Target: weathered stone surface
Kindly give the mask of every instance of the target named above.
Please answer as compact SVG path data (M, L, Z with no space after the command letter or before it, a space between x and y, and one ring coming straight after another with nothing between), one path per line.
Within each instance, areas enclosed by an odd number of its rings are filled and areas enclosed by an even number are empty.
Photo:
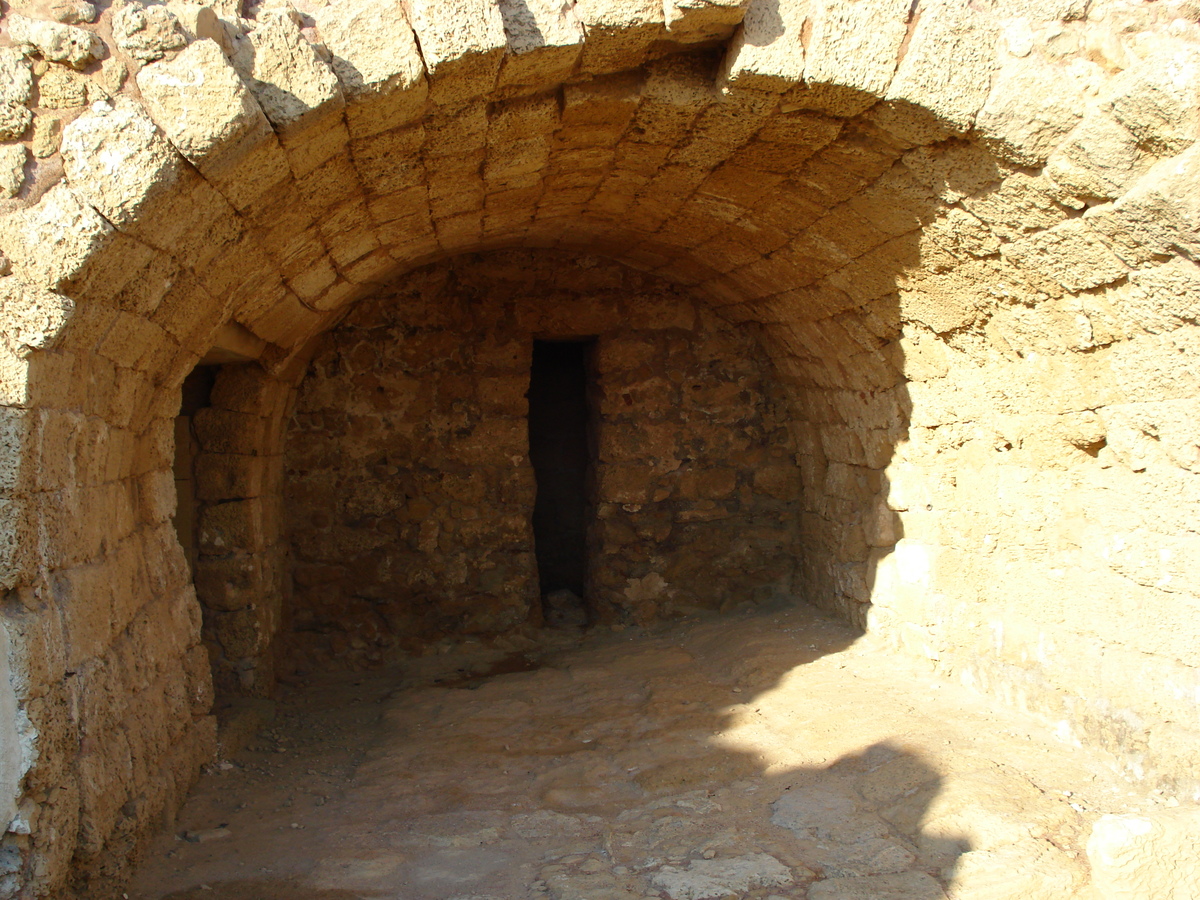
M24 168L27 158L27 151L22 145L2 145L0 149L0 194L4 197L13 197L17 195L25 179Z
M889 100L903 101L933 113L942 123L960 132L970 128L987 97L996 60L997 24L990 14L964 8L951 0L920 8L905 55L899 64L886 94ZM952 66L946 60L955 60Z
M0 278L0 310L6 323L5 341L14 352L25 355L35 350L45 350L53 347L70 320L74 307L71 301L59 294L37 288L11 276Z
M322 39L332 56L331 64L349 104L347 118L352 136L367 136L407 124L422 112L428 93L423 61L403 7L400 3L378 3L367 0L342 1L317 11L316 18Z
M471 97L490 91L495 84L507 40L500 8L488 0L411 0L408 5L411 25L419 40L421 51L431 82L431 95L436 103L460 103Z
M796 0L752 0L746 7L743 23L730 46L723 69L725 79L731 86L780 93L800 82L803 78L805 50L800 38L807 10L806 5Z
M574 69L580 59L584 40L584 30L573 9L549 0L500 0L499 5L507 41L507 49L499 79L500 87L514 93L535 91L563 82Z
M1200 891L1200 816L1193 807L1157 811L1144 815L1105 815L1096 822L1087 843L1087 853L1097 897L1107 900L1145 900L1196 896Z
M59 151L63 130L63 118L56 115L39 115L34 118L30 149L34 158L43 159L52 156Z
M1110 207L1098 207L1085 213L1085 219L1106 241L1116 254L1130 265L1142 265L1156 259L1164 259L1179 253L1193 260L1200 249L1200 204L1194 187L1200 182L1200 147L1193 146L1177 157L1158 163L1121 199Z
M1061 145L1048 158L1045 173L1068 192L1081 198L1106 200L1118 197L1136 181L1152 162L1138 145L1136 137L1109 114L1093 108L1066 137Z
M23 275L33 284L54 290L88 266L91 256L106 245L113 231L113 227L82 201L77 193L65 185L59 185L48 192L35 207L0 218L0 248L12 262L18 275Z
M672 40L689 43L724 39L731 35L744 16L750 0L664 0L664 16L668 37Z
M804 62L805 90L798 93L795 102L836 115L852 115L862 111L884 95L895 71L901 44L907 33L908 6L898 0L880 4L847 4L823 0L812 8L811 30ZM844 61L853 59L855 64L847 66Z
M24 104L30 101L32 93L32 74L28 60L18 50L11 48L0 48L0 102L6 104Z
M137 82L150 115L179 152L215 184L236 207L245 208L286 179L290 174L284 157L272 135L270 125L259 105L214 42L198 41L172 60L146 66L138 73Z
M59 66L53 66L39 77L37 83L38 100L36 105L43 107L58 108L77 108L88 104L88 81L70 68Z
M663 890L674 900L713 900L757 888L786 887L794 882L787 867L768 854L759 853L727 859L692 860L685 869L665 865L651 878L654 886Z
M148 62L160 59L170 51L179 49L186 45L187 39L175 15L168 7L160 5L143 5L136 0L132 0L114 14L112 21L113 36L120 49L142 62Z
M167 195L179 177L180 160L158 133L153 122L138 106L125 102L115 107L100 104L68 125L63 135L63 160L68 179L108 220L119 228L134 223L156 198Z
M1104 102L1111 109L1114 119L1131 132L1148 151L1158 156L1167 156L1181 152L1195 141L1200 120L1200 52L1193 47L1167 45L1157 48L1116 78L1105 93Z
M273 126L282 133L301 128L322 112L343 102L337 78L329 67L321 60L312 46L302 35L293 13L286 11L265 11L251 31L235 37L231 61L246 82Z
M944 900L946 895L935 879L924 873L908 872L902 874L826 879L814 883L809 889L809 900Z
M1071 291L1085 290L1115 281L1126 273L1127 267L1109 249L1084 220L1075 219L1007 246L1003 250L1004 256L1018 266L1044 277L1052 279Z
M1004 157L1022 166L1039 167L1064 137L1078 123L1099 79L1096 67L1081 61L1061 68L1049 69L1030 58L1007 60L998 73L976 123L976 128L986 142Z
M5 140L19 139L25 135L34 118L32 113L24 104L5 102L0 104L0 139Z
M651 44L662 37L665 31L665 4L659 0L578 0L574 11L587 34L581 66L584 71L595 74L629 69L643 62Z
M16 13L8 15L6 22L9 36L15 43L41 55L46 60L65 63L79 69L104 56L104 44L98 36L88 31L71 25L31 19Z

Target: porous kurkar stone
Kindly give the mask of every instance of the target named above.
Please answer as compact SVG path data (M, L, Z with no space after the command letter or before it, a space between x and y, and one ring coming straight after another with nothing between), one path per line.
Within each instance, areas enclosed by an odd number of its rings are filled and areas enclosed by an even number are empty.
M439 635L464 626L507 629L532 602L521 403L524 346L537 337L596 335L602 386L593 558L598 611L636 621L792 591L940 672L1057 721L1062 737L1100 747L1139 784L1193 793L1200 658L1194 571L1200 565L1197 292L1200 244L1197 23L1182 2L1005 4L635 0L361 3L124 3L101 11L38 0L5 11L0 67L0 139L6 143L0 271L73 305L60 334L43 346L0 341L0 392L14 426L2 467L21 483L0 497L0 566L22 738L40 754L22 782L30 832L15 845L12 877L24 893L117 895L133 846L176 805L212 745L211 692L268 693L289 613L331 601L330 629L361 662L410 626L378 611L427 589ZM408 480L414 497L380 510L387 491L327 491L307 519L283 516L285 452L295 461L302 428L329 452L311 471L335 471L351 445L379 451L354 471L372 485ZM181 383L202 359L220 366L207 405L191 416L205 496L174 506L170 489ZM485 265L459 256L549 248L577 260L547 269L531 258L476 282ZM934 890L925 880L881 872L824 880L845 893ZM335 352L318 341L323 332L345 338L368 308L395 330ZM328 396L307 420L290 405L311 361L322 370ZM171 512L195 515L198 569L189 571ZM487 303L524 268L541 274L498 313ZM368 560L354 572L374 593L354 598L344 560ZM311 560L292 571L284 521Z

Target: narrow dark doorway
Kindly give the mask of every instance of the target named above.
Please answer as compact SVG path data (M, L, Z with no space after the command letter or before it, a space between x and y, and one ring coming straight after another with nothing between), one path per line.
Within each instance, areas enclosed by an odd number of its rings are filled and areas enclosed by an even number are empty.
M529 399L529 448L536 481L536 497L533 514L533 530L544 618L549 625L586 625L585 589L586 579L586 536L588 517L587 489L590 457L588 431L588 359L593 341L534 341Z

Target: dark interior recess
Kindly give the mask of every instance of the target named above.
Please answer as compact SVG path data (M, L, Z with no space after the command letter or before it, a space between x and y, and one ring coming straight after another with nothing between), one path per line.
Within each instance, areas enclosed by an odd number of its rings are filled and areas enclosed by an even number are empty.
M534 341L529 399L529 448L537 486L533 517L533 527L541 596L547 621L581 614L583 609L563 610L561 597L546 598L568 590L583 602L587 574L586 543L589 504L587 490L590 461L588 430L588 358L593 341Z

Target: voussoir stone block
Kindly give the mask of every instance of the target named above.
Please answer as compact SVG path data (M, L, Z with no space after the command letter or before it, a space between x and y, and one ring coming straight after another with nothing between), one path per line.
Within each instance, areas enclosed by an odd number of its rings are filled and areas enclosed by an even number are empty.
M1134 183L1153 161L1138 144L1137 138L1108 111L1094 107L1087 111L1080 122L1047 159L1045 173L1069 194L1079 198L1109 200L1118 197Z
M805 53L801 35L808 12L808 4L800 0L752 0L746 9L741 28L730 45L724 65L724 80L728 86L780 93L801 82L804 74Z
M991 15L951 0L937 0L921 7L907 49L887 92L887 99L905 102L929 111L956 131L965 132L972 126L987 97L996 60L996 47L999 35L998 25Z
M424 64L404 8L398 0L343 0L316 11L315 18L323 41L331 56L331 65L340 82L347 101L347 122L352 138L366 137L409 123L422 113L428 94Z
M1165 156L1181 152L1196 140L1200 116L1200 51L1194 46L1171 44L1159 47L1115 78L1106 94L1105 103L1111 110L1113 118L1132 133L1140 145L1156 155Z
M743 19L750 0L664 0L663 9L668 38L679 43L694 43L721 40L730 36Z
M872 2L846 3L839 0L820 0L812 4L809 20L811 31L804 60L805 89L796 92L795 101L806 107L841 116L854 115L864 110L885 93L895 71L901 45L907 33L910 3L905 0L876 0Z
M1007 59L998 73L986 102L977 119L976 128L985 143L1003 158L1023 166L1040 167L1063 139L1079 122L1088 103L1092 99L1100 74L1098 66L1082 60L1063 66L1048 67L1042 60L1035 57Z
M302 34L293 12L274 10L261 14L253 31L234 37L233 65L246 81L273 126L284 136L312 124L313 119L331 108L340 107L343 101L337 77Z
M507 51L499 77L499 87L510 94L529 93L553 87L567 79L580 59L584 38L584 30L572 7L553 0L498 0L507 41Z
M290 174L287 161L258 102L213 41L202 40L192 44L174 59L145 66L136 77L148 113L178 151L224 194L234 206L244 210L286 180Z
M0 218L0 248L12 262L16 273L33 284L54 290L77 278L88 268L94 254L99 254L112 240L115 229L68 185L60 184L49 190L35 206Z
M1194 145L1180 155L1157 163L1116 203L1088 210L1084 217L1095 230L1102 235L1117 255L1131 265L1140 265L1179 254L1195 260L1200 252L1200 145Z
M158 132L154 123L137 104L123 99L116 107L100 102L65 128L62 148L64 168L69 182L116 227L146 225L141 219L156 198L169 196L179 180L181 160Z
M417 36L431 83L431 98L439 104L458 103L491 91L495 86L507 39L500 9L494 0L411 0L408 4L411 25Z
M633 68L642 63L651 44L665 34L665 18L662 0L578 0L575 11L584 27L587 38L582 59L582 71L597 74Z

